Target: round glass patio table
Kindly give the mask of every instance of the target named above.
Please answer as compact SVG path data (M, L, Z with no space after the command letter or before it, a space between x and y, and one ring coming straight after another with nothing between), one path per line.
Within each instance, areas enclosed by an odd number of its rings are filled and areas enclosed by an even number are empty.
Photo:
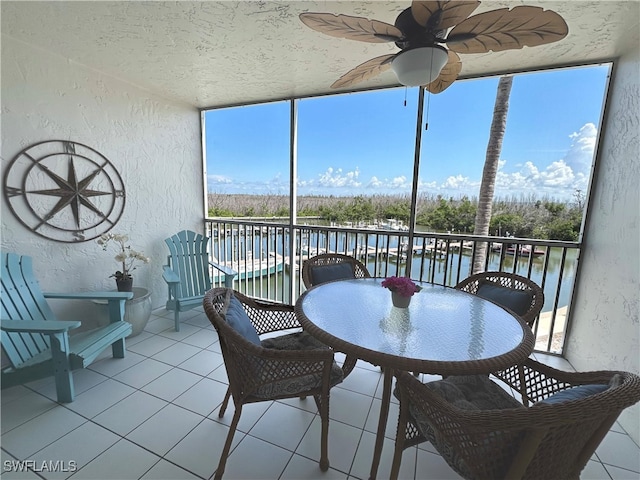
M382 367L384 372L384 389L372 468L370 478L375 478L381 452L390 399L393 370L397 370L446 375L487 374L522 362L532 353L535 339L530 328L514 314L492 302L452 288L417 282L423 289L412 297L408 308L397 308L392 305L391 292L381 286L382 278L370 278L329 282L314 287L304 293L296 303L295 310L301 325L312 335L336 350Z

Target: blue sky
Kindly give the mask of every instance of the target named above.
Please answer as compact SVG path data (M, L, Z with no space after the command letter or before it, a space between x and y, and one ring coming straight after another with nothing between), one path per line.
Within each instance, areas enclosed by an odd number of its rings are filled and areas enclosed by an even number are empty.
M410 194L415 144L415 125L418 90L404 88L302 99L298 104L298 194L336 195ZM496 197L531 195L569 200L576 188L586 192L609 69L604 65L518 75L514 78L496 188ZM440 94L425 96L419 180L419 193L457 197L478 195L498 82L495 77L457 82ZM289 103L279 102L207 112L205 122L208 191L214 193L287 194L289 181Z

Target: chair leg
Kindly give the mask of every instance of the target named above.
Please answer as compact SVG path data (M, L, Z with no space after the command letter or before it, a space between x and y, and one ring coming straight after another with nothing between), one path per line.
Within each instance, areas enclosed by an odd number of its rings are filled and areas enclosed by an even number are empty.
M319 464L321 471L327 471L329 467L328 448L328 439L329 417L329 395L315 396L319 409L321 420L321 454Z
M120 339L118 340L112 344L112 354L113 358L125 358L126 348L124 339Z
M219 419L223 417L227 407L231 394L231 390L232 389L228 388L223 401L220 407L219 414L218 413Z
M375 480L376 478L382 452L386 425L388 420L389 408L393 376L393 369L386 367L383 370L384 375L383 382L383 392L378 423L378 425L371 469L369 477L370 480Z
M236 410L232 422L229 428L229 430L225 444L223 448L217 469L215 473L214 480L221 480L226 466L227 459L233 439L240 417L242 409L242 405L236 406Z
M408 411L407 403L408 399L402 397L402 390L401 395L399 411L399 415L394 448L394 452L390 476L390 480L397 480L398 478L403 452L405 448L405 440L407 437Z
M390 475L390 480L397 480L398 478L403 452L403 439L398 440L398 438L405 438L403 437L397 437L395 446ZM401 429L399 424L398 435L404 435L404 433Z
M62 333L50 335L52 358L57 397L57 401L61 403L68 403L73 402L75 394L71 368L68 355L69 349L68 337L66 332Z
M178 308L176 306L176 309L174 313L175 331L178 332L180 331L179 312Z

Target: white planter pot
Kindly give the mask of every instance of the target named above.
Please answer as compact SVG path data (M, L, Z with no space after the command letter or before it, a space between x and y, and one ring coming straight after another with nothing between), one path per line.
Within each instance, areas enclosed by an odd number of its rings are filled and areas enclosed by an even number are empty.
M133 287L134 296L131 300L127 300L125 304L125 309L124 320L132 324L132 332L128 337L132 337L137 335L143 331L150 317L152 309L151 296L151 292L145 288L139 287Z

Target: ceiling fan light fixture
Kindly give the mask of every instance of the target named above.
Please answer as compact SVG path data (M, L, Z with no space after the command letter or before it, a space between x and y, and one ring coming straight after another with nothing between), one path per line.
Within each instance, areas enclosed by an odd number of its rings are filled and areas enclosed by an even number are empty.
M404 51L398 54L393 60L391 64L391 68L396 75L400 84L407 86L421 86L426 85L434 81L440 74L448 60L448 52L445 48L435 45L433 46L419 47Z

